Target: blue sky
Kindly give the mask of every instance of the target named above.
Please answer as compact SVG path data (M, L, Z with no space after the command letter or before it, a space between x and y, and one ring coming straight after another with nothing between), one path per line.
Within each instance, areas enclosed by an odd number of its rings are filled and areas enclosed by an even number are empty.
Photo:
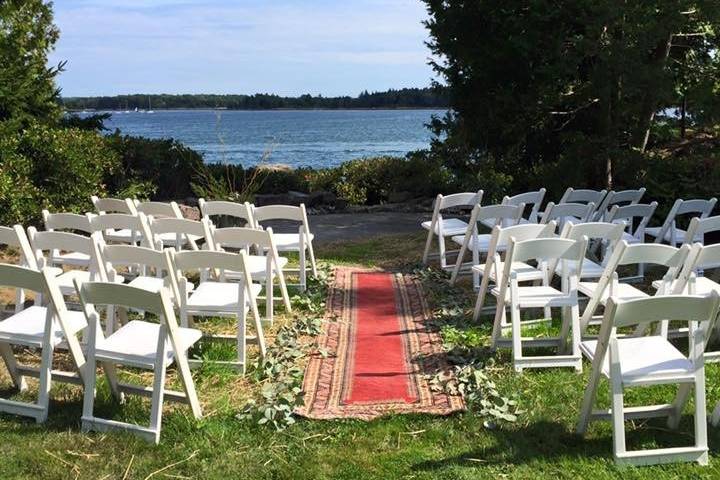
M392 88L428 86L434 74L427 64L429 52L424 43L428 36L421 22L427 15L421 0L148 0L54 0L55 19L62 34L50 62L67 61L66 71L58 78L64 96L111 95L126 93L245 93L268 92L282 95L317 94L332 96Z

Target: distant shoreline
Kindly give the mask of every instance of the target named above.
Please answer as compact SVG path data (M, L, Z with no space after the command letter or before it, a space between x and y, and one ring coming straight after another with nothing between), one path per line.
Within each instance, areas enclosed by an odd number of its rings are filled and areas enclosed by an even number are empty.
M451 107L350 107L328 108L257 108L233 108L219 107L215 108L209 107L198 107L196 108L187 107L183 108L154 108L151 110L155 112L176 111L383 111L406 110L447 110ZM66 109L67 112L74 113L80 113L84 112L89 113L147 113L147 110L105 109Z

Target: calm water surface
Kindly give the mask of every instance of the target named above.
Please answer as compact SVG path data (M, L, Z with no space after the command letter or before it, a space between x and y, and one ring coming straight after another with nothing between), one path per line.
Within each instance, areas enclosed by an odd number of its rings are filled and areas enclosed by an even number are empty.
M114 112L107 125L111 129L119 128L123 133L154 138L174 138L202 153L206 162L223 162L241 164L245 166L258 164L267 155L266 163L285 164L295 167L302 166L324 167L336 165L354 158L382 155L404 155L410 151L427 147L432 136L425 126L433 115L443 115L443 110L299 110L245 111L213 110L180 110L164 111L158 110L153 113L131 112Z

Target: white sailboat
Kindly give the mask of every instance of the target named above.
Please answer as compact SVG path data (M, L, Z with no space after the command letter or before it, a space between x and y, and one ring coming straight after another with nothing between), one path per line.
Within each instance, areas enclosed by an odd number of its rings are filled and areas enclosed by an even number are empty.
M147 109L146 113L151 114L155 113L151 106L151 100L149 96L148 99L148 111Z

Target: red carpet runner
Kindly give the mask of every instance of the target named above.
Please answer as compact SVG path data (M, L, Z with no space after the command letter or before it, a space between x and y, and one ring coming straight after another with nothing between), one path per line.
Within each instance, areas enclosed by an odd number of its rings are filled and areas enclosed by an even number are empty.
M463 399L430 390L426 376L446 368L445 360L439 336L427 328L428 312L419 282L404 275L348 269L338 269L328 300L328 321L323 334L319 339L319 349L329 352L326 356L317 355L311 358L305 376L305 404L298 412L312 418L353 418L370 419L388 413L406 413L419 412L446 414L464 408Z

